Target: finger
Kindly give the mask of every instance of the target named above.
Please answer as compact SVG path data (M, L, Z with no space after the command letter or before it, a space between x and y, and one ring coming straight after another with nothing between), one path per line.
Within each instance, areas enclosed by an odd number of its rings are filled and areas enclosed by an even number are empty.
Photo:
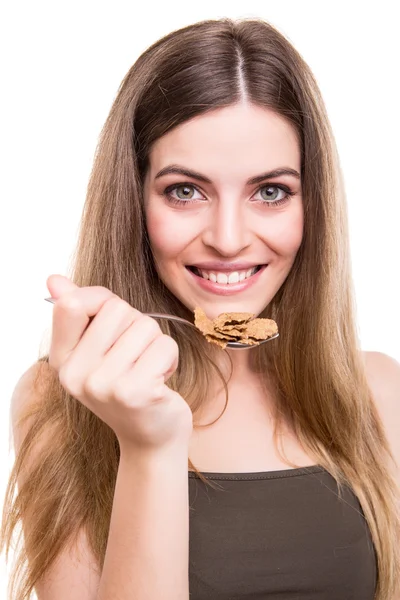
M133 370L139 372L144 373L144 378L151 379L149 378L165 377L167 373L173 372L177 368L179 357L179 347L173 338L165 333L158 337L139 358L136 362Z
M101 368L111 377L118 377L131 370L133 365L156 338L163 335L158 323L151 317L142 315L141 317L131 323L129 327L117 340L104 357L102 363Z
M141 405L152 399L158 399L163 392L166 377L171 375L177 369L179 354L179 349L177 343L168 335L163 334L154 340L138 359L131 370L124 376L120 377L117 381L118 385L114 387L116 397L121 400L128 403L132 397L138 398Z
M130 318L131 322L124 332L115 331L118 338L109 350L111 339L106 345L102 339L96 341L96 334L89 331L96 325L101 324L96 322L102 311L107 309L105 305L104 308L84 335L73 353L68 360L65 366L72 372L80 372L80 377L84 388L84 392L97 399L104 401L111 396L115 381L130 371L132 366L154 340L163 335L157 322L151 318L138 313L140 317L132 322L136 315L130 310ZM114 321L110 326L114 327L116 322L114 313ZM113 304L112 299L105 304ZM81 373L83 368L86 373ZM119 329L124 327L120 324Z
M58 370L65 362L79 342L90 321L90 318L96 315L107 300L115 296L109 289L99 286L90 286L64 293L54 304L52 323L52 338L49 359L50 365Z
M68 278L64 276L56 274L48 277L46 284L52 298L57 299L65 293L73 291L80 288Z

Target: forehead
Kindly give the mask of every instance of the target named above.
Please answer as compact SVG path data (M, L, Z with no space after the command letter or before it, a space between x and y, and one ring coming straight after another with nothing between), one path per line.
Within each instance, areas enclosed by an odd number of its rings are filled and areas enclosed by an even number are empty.
M174 128L155 142L150 153L150 179L154 177L159 170L169 164L174 163L203 172L215 181L226 176L236 179L247 178L269 168L284 166L291 167L300 171L300 147L295 129L289 122L271 110L246 104L227 107L198 116Z

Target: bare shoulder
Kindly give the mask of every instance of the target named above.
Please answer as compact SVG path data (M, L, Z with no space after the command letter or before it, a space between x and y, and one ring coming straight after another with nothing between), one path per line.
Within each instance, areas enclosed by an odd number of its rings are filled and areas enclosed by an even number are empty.
M400 465L400 363L395 359L383 353L377 352L363 352L363 356L366 369L366 373L369 385L386 432L396 462Z

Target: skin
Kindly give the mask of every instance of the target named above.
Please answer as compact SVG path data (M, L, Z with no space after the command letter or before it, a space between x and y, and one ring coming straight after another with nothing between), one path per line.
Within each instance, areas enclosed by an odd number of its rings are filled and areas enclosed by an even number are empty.
M147 228L159 275L168 288L191 310L200 305L211 319L226 311L242 311L260 314L287 278L301 243L303 232L303 213L301 181L291 176L282 176L246 187L247 179L278 167L289 167L300 172L300 150L295 131L287 121L269 110L247 104L238 104L197 117L173 129L154 144L150 154L150 166L145 181L145 192ZM214 427L219 427L218 452L224 447L221 432L245 430L244 419L253 419L248 424L253 434L258 423L260 440L265 438L266 430L272 430L268 405L271 400L265 397L248 365L249 351L229 351L235 367L230 387L230 404L226 413ZM363 352L367 377L395 459L400 462L400 364L391 357L378 352ZM232 296L221 296L202 290L187 273L184 265L215 259L224 260L247 260L256 264L270 264L255 286ZM265 199L267 193L258 190L261 185L275 185L286 184L295 194L279 207L264 205L256 201ZM198 199L194 203L184 206L176 206L168 202L163 193L166 187L174 184L189 184L197 187L185 190L188 197ZM170 164L177 164L207 176L212 183L203 183L186 176L171 174L156 179L156 173ZM257 470L256 459L260 450L274 452L272 444L268 447L260 447L245 458L242 453L232 460L237 466L241 460L242 470ZM225 399L215 396L204 422L219 415ZM293 443L293 458L304 464L309 462ZM172 196L184 199L183 187L171 191ZM219 468L229 470L229 463L219 462ZM242 393L246 393L246 411L242 407ZM268 469L269 463L258 465L259 470ZM283 197L284 193L277 192L273 198ZM205 457L204 447L198 457ZM398 469L394 475L400 480Z
M168 288L191 310L200 305L211 319L224 312L249 312L259 315L270 302L289 274L302 240L303 230L303 208L300 178L284 175L249 185L245 184L249 179L277 168L286 167L300 173L301 163L300 149L295 131L289 123L271 111L247 103L219 109L193 119L173 129L157 141L152 148L149 159L150 166L144 184L144 192L147 227L158 274ZM271 413L273 398L265 393L249 364L250 351L229 350L234 369L229 385L229 406L222 418L210 428L197 429L193 432L189 455L196 465L204 470L227 472L279 469L284 468L274 446ZM229 296L223 296L201 289L184 266L212 260L247 262L257 265L269 264L252 287ZM220 415L225 403L225 396L219 385L219 391L213 389L209 401L197 417L197 424L209 423ZM170 174L157 178L159 171L170 165L178 165L205 175L212 183L204 183L184 175ZM285 444L293 459L304 465L314 463L313 458L305 455L288 431ZM171 191L172 197L185 199L185 193L197 201L181 206L169 202L164 193L167 187L181 184L197 186L186 190L184 186ZM286 185L293 194L277 207L268 203L270 194L274 200L285 198L286 193L273 186ZM226 354L221 352L215 357L226 376L230 367ZM242 437L236 454L229 440L233 431ZM241 402L246 393L246 406Z
M150 154L150 165L144 184L146 218L149 236L159 276L170 290L191 310L200 305L211 320L223 312L250 312L258 315L267 306L287 277L301 243L303 232L303 210L300 180L288 174L251 185L245 185L248 179L279 167L288 167L300 173L301 162L300 150L295 131L289 123L271 111L248 104L240 104L216 110L195 118L173 129L155 143ZM207 260L238 261L269 265L256 284L247 290L230 296L221 296L202 289L195 283L185 267ZM170 174L156 178L157 172L173 163L207 176L212 183L203 183L184 175ZM171 192L173 197L185 199L184 191L194 202L181 207L168 202L164 194L165 188L179 184L190 184L196 188L177 188ZM287 194L275 187L267 191L270 185L284 184L295 194L278 207L268 203L269 195L274 199L282 199ZM245 369L249 353L230 351L237 369Z
M282 284L290 269L301 241L303 222L300 187L288 203L277 209L257 206L251 202L256 189L245 189L244 183L247 178L277 166L290 166L299 170L299 153L294 133L286 123L270 113L253 107L240 106L222 110L186 123L158 141L150 155L151 166L146 183L147 222L160 277L190 310L199 304L212 317L228 309L260 313ZM137 474L138 460L135 452L134 458L126 463L118 478L107 552L113 547L105 563L108 568L106 584L124 593L133 585L149 592L145 569L149 570L149 555L160 564L155 581L171 583L171 570L174 577L170 595L163 586L163 597L175 598L179 585L187 598L187 521L182 519L187 512L187 459L163 463L160 459L154 472L142 466ZM96 286L80 289L63 276L51 276L47 282L50 295L56 298L65 297L56 313L55 329L61 334L52 353L57 364L64 364L75 349L75 365L71 381L82 377L82 369L103 376L108 384L117 382L121 392L121 373L134 375L137 352L142 362L138 381L171 356L171 350L150 345L143 352L142 343L149 344L135 325L135 310L121 300L112 307L105 307L109 291ZM191 443L190 455L196 466L206 471L262 471L285 468L273 454L274 450L267 435L270 430L265 398L247 367L248 351L232 352L235 371L228 412L216 425L218 434L205 439L205 445ZM226 298L206 294L188 278L183 265L205 259L238 258L270 263L269 271L251 291ZM36 592L41 599L70 598L75 589L82 599L97 597L101 574L85 536L80 535L75 546L62 554ZM400 461L400 364L382 353L364 352L368 380L396 459ZM181 182L175 175L156 182L153 177L159 170L174 161L208 175L214 183L203 189L206 202L197 208L179 210L166 204L162 192L165 185ZM134 380L128 380L123 387L129 401L98 402L99 416L117 431L116 418L126 427L127 406L130 402ZM31 392L36 370L30 369L19 382L12 403L15 442L18 450L23 436L16 421ZM290 457L302 466L308 463L295 447ZM161 539L173 539L166 562ZM86 336L82 336L90 316L97 316L97 328L91 325ZM150 340L161 335L146 320ZM110 336L119 342L118 356L110 348ZM140 530L143 551L131 534ZM76 359L77 339L85 359ZM159 504L160 490L170 501ZM104 378L96 388L104 393ZM229 435L223 439L227 431L235 436L234 445ZM212 459L207 465L206 447ZM164 364L162 381L169 366ZM301 184L287 181L289 187ZM160 597L160 585L154 595ZM102 597L111 597L106 589ZM146 378L145 392L150 388ZM133 321L126 330L127 321ZM154 548L160 549L157 557Z

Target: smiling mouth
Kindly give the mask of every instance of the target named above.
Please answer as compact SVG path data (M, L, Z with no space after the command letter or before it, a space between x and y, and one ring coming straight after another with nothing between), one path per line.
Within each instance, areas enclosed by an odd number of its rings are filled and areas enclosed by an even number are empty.
M236 284L248 279L257 273L260 269L267 265L259 265L250 269L246 271L238 271L227 273L222 273L215 271L208 271L200 269L194 266L189 266L189 265L185 267L192 272L197 276L210 281L214 283L227 284Z

